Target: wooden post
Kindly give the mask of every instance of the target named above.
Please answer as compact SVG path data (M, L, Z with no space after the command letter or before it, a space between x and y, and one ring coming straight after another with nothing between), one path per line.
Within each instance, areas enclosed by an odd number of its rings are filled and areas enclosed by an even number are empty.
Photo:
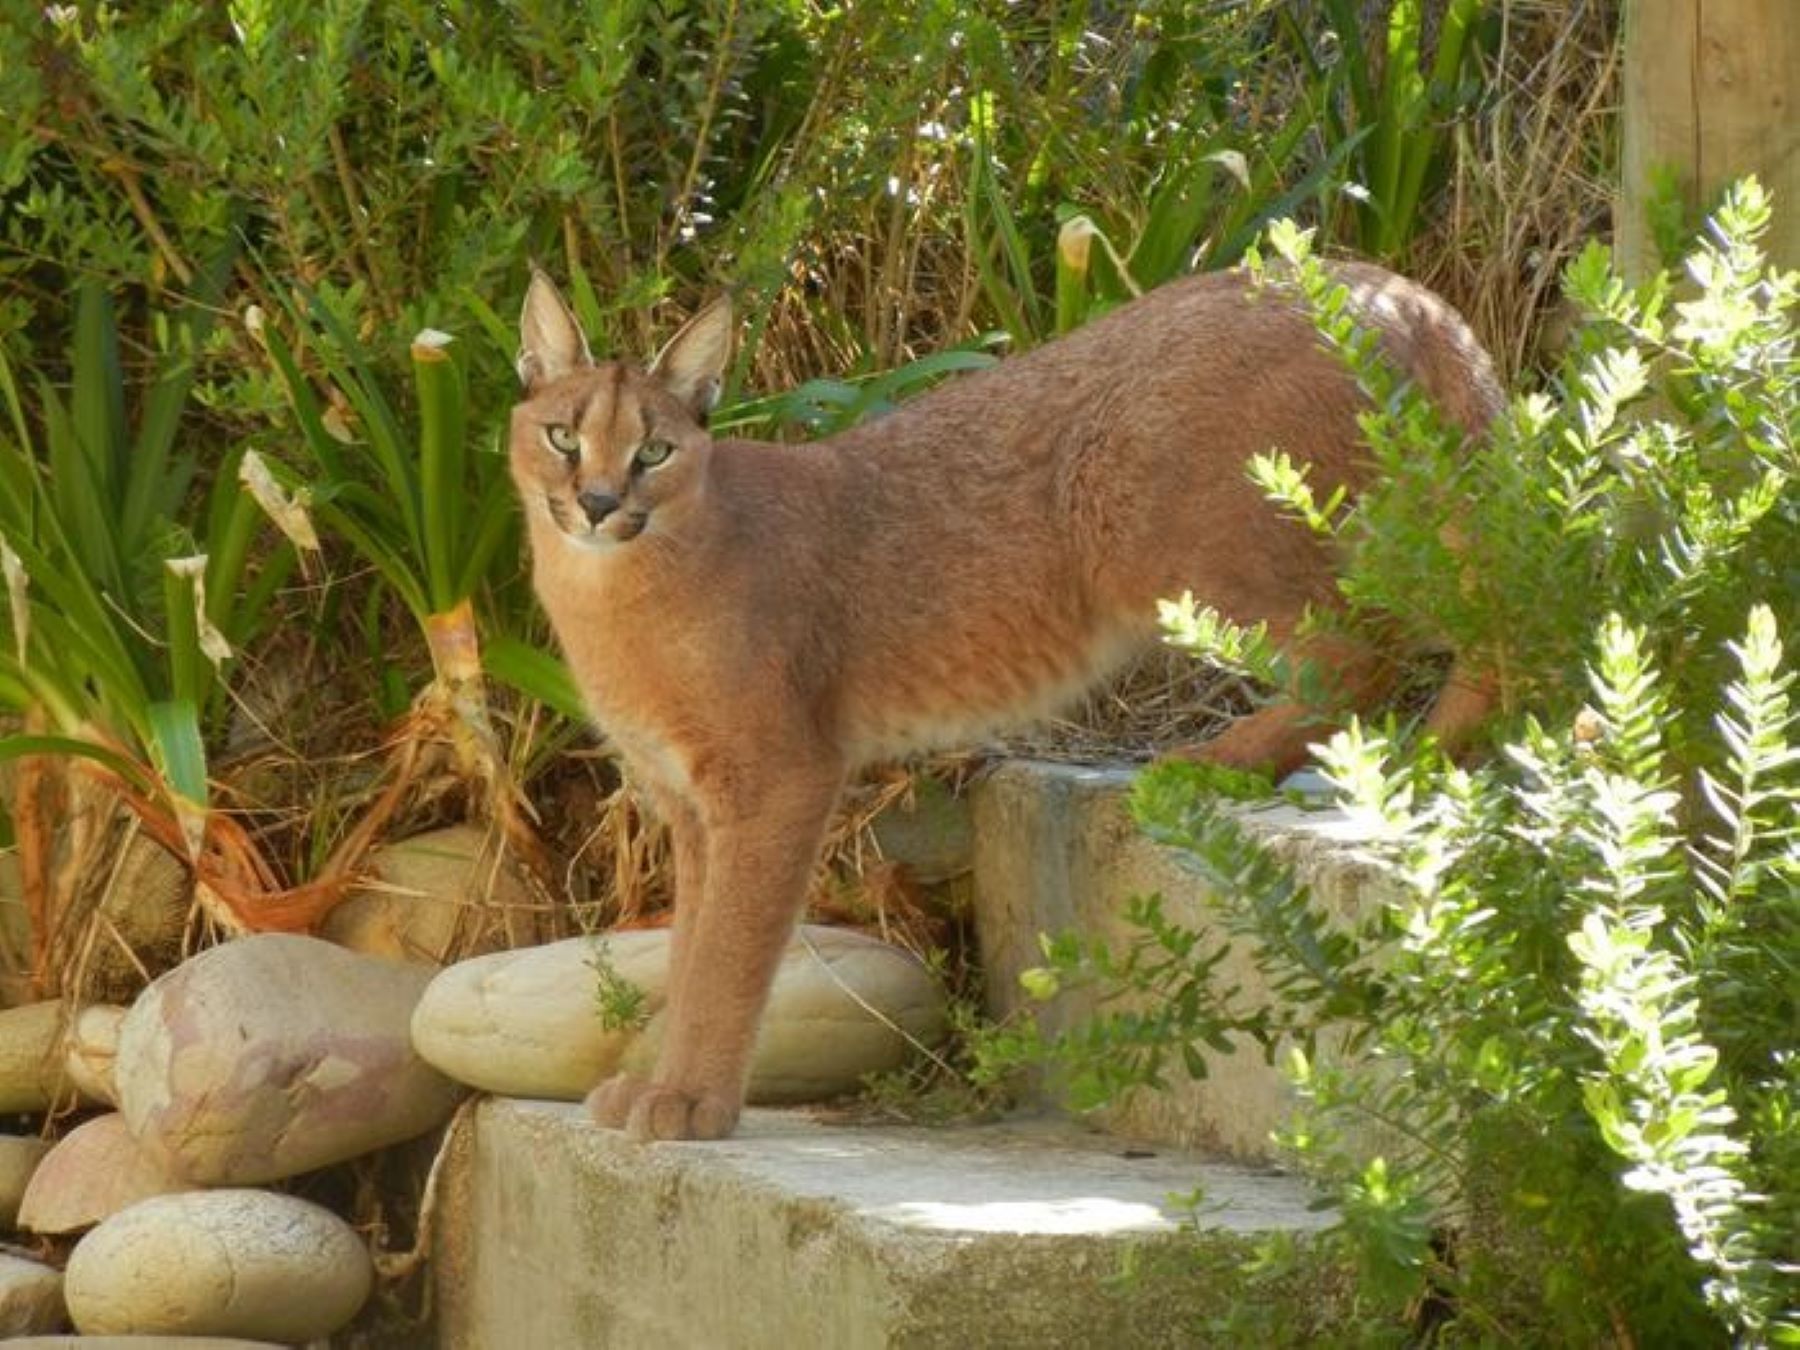
M1696 224L1731 180L1754 172L1773 196L1774 223L1764 245L1772 259L1786 268L1800 267L1800 0L1624 0L1622 191L1615 219L1619 259L1628 276L1642 276L1668 261L1658 256L1652 228L1658 181L1673 176L1687 220Z

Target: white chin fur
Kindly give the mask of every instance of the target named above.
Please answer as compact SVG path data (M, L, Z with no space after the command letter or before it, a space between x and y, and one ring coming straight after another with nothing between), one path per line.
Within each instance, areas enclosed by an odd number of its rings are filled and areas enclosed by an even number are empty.
M561 536L568 545L584 553L600 553L617 546L617 541L603 533L591 531L579 532L561 531Z

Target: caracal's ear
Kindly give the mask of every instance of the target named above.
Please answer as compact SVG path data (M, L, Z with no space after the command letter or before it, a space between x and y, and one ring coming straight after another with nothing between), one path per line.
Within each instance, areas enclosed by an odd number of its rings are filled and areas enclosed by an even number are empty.
M732 344L733 318L730 297L721 295L693 316L666 344L651 367L651 374L682 402L702 424L719 399Z
M574 316L547 275L534 267L520 319L521 345L516 365L522 383L528 391L593 363L586 341Z

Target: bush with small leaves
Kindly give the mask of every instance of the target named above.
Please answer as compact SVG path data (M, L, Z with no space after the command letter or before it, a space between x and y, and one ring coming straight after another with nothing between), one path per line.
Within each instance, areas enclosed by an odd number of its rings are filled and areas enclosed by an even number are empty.
M1122 955L1068 938L1051 941L1038 988L1091 978L1150 997L1154 1013L1110 1014L1054 1043L1013 1048L1061 1061L1093 1100L1148 1082L1230 1029L1287 1052L1303 1107L1283 1140L1338 1204L1338 1237L1359 1259L1371 1307L1433 1308L1438 1342L1750 1346L1800 1343L1800 707L1793 701L1792 616L1800 615L1800 532L1793 313L1799 281L1765 268L1754 242L1768 222L1768 201L1752 181L1731 192L1687 267L1695 289L1679 301L1666 278L1627 288L1596 245L1569 270L1569 292L1593 314L1553 391L1518 397L1485 443L1466 446L1384 365L1295 229L1273 230L1269 283L1294 288L1372 398L1363 426L1381 473L1358 502L1316 502L1292 464L1266 456L1253 472L1294 515L1348 547L1344 594L1420 637L1448 635L1499 675L1507 712L1494 757L1474 768L1447 765L1433 749L1352 725L1318 749L1365 856L1395 881L1399 898L1352 929L1332 921L1291 871L1252 842L1192 765L1160 765L1138 780L1134 810L1150 835L1183 851L1212 883L1225 929L1268 977L1270 1002L1248 1006L1207 985L1221 947L1170 926L1152 902L1136 912L1145 934ZM1168 611L1175 640L1249 671L1272 669L1262 639L1188 604ZM1351 1060L1327 1065L1308 1052L1328 1025L1347 1038ZM1383 1127L1383 1157L1350 1141L1370 1121Z

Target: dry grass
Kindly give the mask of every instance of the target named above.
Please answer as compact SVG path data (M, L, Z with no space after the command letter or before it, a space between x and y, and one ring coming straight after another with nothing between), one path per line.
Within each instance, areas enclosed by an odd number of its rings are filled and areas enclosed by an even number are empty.
M1409 270L1460 307L1510 379L1554 362L1564 326L1559 307L1560 273L1588 238L1608 236L1617 175L1616 116L1620 99L1619 0L1507 0L1501 5L1502 37L1494 59L1486 114L1465 129L1453 179L1432 227L1414 244Z
M1148 651L1112 680L1089 694L1055 720L1007 739L1007 752L1057 760L1145 762L1159 754L1204 741L1253 705L1254 690L1241 678L1205 665L1180 652L1165 649Z

